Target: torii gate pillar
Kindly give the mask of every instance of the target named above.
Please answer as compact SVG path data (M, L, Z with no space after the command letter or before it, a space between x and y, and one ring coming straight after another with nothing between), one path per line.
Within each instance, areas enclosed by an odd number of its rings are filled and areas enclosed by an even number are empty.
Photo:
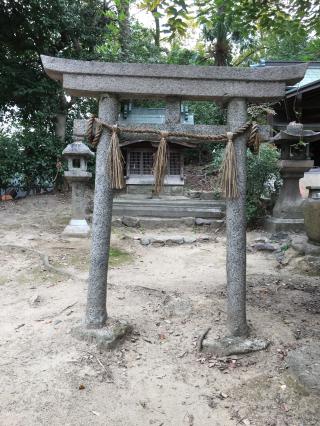
M88 284L88 289L86 315L85 321L87 328L100 328L104 326L107 318L106 304L108 263L109 257L113 201L113 192L111 182L109 178L110 174L109 149L110 136L109 132L103 132L97 148L96 159L96 168L93 219L92 227L91 260ZM112 124L117 122L119 109L119 105L117 97L109 95L100 96L99 107L99 118L102 120Z
M227 316L228 328L232 336L246 336L248 331L246 319L246 205L246 143L247 135L242 135L234 140L236 159L236 163L239 197L231 200L227 200L226 205L227 263L226 261L227 281ZM234 131L246 122L247 118L247 103L245 99L240 98L231 100L228 105L227 121L230 131Z

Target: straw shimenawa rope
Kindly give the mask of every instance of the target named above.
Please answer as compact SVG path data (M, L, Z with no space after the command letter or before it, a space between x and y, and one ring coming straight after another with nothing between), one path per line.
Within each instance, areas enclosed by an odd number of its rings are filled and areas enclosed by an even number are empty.
M225 198L232 199L237 198L239 195L237 181L236 161L236 157L233 139L234 134L231 132L227 132L227 138L228 140L225 151L224 158L221 169L221 183L222 193Z
M163 187L165 176L167 171L168 157L168 149L167 142L166 138L168 137L168 132L162 132L160 141L155 157L154 163L153 172L155 179L155 183L154 190L155 194L159 194Z
M226 198L237 198L239 195L237 183L236 160L233 139L251 129L250 136L247 145L253 153L258 153L261 140L257 123L249 121L242 125L234 132L227 132L227 134L207 135L186 132L174 131L164 131L157 129L146 128L142 127L138 128L130 128L114 126L104 122L93 116L88 121L88 126L86 135L90 144L94 146L98 144L104 128L111 132L111 138L110 145L111 153L110 157L113 188L120 189L124 187L123 168L124 161L120 147L118 134L121 132L141 134L154 134L160 136L160 141L154 161L153 171L155 178L155 193L159 194L163 186L167 168L168 160L168 149L167 142L169 137L184 138L189 138L203 142L227 142L224 159L221 170L222 174L221 184L223 193Z
M110 166L112 178L112 189L120 189L124 188L125 184L124 178L123 174L124 160L120 147L118 133L118 125L113 126L111 138L110 143L110 151L109 156Z

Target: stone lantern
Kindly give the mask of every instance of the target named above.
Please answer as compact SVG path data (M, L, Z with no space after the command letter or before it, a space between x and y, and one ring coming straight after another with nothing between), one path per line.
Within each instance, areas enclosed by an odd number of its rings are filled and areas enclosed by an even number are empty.
M273 210L273 215L267 219L266 227L270 231L299 231L304 229L303 208L304 201L300 192L299 181L309 169L313 167L314 161L310 159L309 152L309 143L320 139L320 133L309 130L304 130L302 123L290 122L285 130L279 132L272 140L280 150L281 154L279 163L280 171L283 182L278 198Z
M87 162L89 158L94 156L94 153L79 139L75 138L75 141L67 146L62 153L63 157L68 160L68 170L64 172L64 175L72 187L72 217L69 223L63 231L63 235L78 237L84 237L88 236L90 232L90 228L85 218L85 190L86 184L93 175L87 171Z

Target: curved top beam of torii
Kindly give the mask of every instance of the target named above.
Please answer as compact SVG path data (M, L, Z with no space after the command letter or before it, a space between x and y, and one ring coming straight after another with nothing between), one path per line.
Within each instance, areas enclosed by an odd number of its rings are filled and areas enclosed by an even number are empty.
M183 99L216 100L225 100L233 98L244 98L251 101L259 102L278 99L284 96L286 85L292 85L300 81L304 76L308 64L301 64L289 66L278 66L253 68L177 65L155 64L116 63L74 60L45 56L41 55L41 59L45 70L50 78L62 82L64 89L71 95L75 96L98 97L105 93L114 93L123 98L177 96Z

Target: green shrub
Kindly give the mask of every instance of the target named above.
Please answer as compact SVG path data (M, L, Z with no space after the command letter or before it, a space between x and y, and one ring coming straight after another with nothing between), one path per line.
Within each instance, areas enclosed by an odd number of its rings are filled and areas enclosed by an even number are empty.
M61 153L64 147L62 141L44 130L31 131L26 130L9 135L0 134L0 189L5 190L9 187L16 187L17 190L22 189L28 192L32 190L37 191L42 188L46 189L52 187L54 178L57 170L56 167L57 158L61 156Z
M247 220L249 224L253 223L260 217L264 216L266 213L266 203L262 201L262 197L274 197L280 185L280 177L278 165L279 152L277 150L274 146L267 144L261 144L259 155L254 155L248 149L247 162L247 191L246 206Z
M263 197L274 197L280 184L280 176L278 166L279 153L275 147L269 144L261 144L259 155L254 155L247 149L247 183L246 210L247 220L248 224L254 224L256 220L266 214L266 204L263 200ZM212 166L214 170L219 170L224 156L224 149L225 148L218 146L213 153Z

